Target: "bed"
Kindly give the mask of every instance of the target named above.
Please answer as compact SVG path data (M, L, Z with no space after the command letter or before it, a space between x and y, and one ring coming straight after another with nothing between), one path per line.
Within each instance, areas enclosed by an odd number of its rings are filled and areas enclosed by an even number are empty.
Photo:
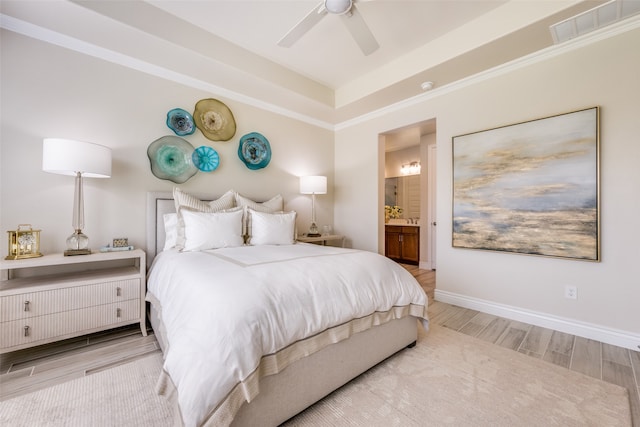
M215 249L183 246L180 251L168 243L175 237L169 226L176 213L175 193L153 192L147 195L147 241L149 318L163 352L164 364L157 391L171 401L175 410L174 424L189 426L274 426L279 425L381 361L416 342L418 323L427 328L427 298L417 282L405 269L384 257L369 252L295 242L295 230L282 242L275 244L262 236L265 217L271 234L274 227L289 233L292 213L283 212L281 199L274 198L257 203L230 191L218 198L186 195L196 204L181 211L183 240L194 242L207 234L200 222L195 235L190 210L214 205L216 214L199 216L234 221L225 228L236 228L237 215L242 215L241 232L251 244L229 245L229 237ZM219 201L230 195L241 208L220 209ZM358 286L348 288L346 282L358 280Z

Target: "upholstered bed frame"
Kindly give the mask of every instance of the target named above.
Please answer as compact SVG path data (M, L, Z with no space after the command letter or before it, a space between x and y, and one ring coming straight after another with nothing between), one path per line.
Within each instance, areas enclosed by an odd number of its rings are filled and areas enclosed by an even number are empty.
M260 381L260 394L249 403L242 406L233 422L232 426L276 426L295 415L365 371L397 352L415 343L417 336L417 321L414 317L408 316L364 331L336 344L330 345L322 350L294 363L276 375L265 377ZM172 194L165 192L150 192L147 197L147 261L150 266L156 254L163 249L165 237L163 215L175 211ZM156 310L151 305L149 313L151 323L161 347L165 348L164 328ZM206 197L200 196L201 200L212 199L210 195Z

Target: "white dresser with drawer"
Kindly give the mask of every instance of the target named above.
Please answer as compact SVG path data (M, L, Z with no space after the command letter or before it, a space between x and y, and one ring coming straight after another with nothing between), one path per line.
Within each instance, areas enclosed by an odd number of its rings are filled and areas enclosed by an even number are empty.
M143 335L147 335L145 305L146 266L144 250L121 251L66 257L61 254L52 254L37 258L0 261L0 354L138 322Z

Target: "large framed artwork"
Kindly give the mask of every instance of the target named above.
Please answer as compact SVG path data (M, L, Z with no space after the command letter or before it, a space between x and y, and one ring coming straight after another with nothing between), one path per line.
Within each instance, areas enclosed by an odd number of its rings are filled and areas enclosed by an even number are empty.
M596 261L600 261L599 162L599 106L578 111L453 137L453 247Z

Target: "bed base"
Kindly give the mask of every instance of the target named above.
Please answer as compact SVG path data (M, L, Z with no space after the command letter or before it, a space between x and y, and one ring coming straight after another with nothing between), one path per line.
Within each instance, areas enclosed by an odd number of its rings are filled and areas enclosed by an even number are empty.
M417 339L417 321L414 317L408 316L372 328L354 335L348 339L329 346L305 358L293 363L276 375L264 377L260 382L260 392L254 400L243 405L232 423L233 427L252 426L277 426L294 416L362 373L404 348L414 346ZM164 328L155 310L151 306L150 319L161 348L165 349Z

